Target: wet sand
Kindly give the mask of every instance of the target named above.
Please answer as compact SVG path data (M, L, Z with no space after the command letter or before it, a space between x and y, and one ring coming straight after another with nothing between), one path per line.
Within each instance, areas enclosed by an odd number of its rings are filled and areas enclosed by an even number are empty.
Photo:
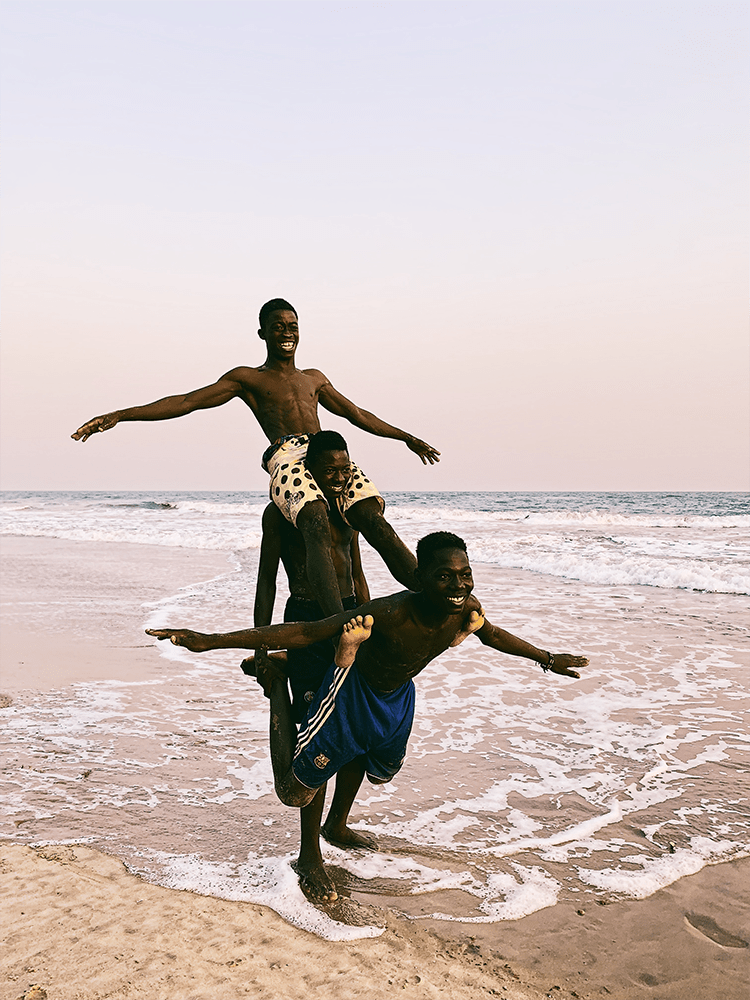
M612 901L605 905L562 902L519 920L480 925L405 919L386 909L398 899L367 899L368 905L384 905L386 930L378 939L331 943L290 926L268 908L152 886L127 871L119 860L82 845L33 848L5 842L0 849L4 963L0 999L70 1000L147 995L170 1000L222 996L280 997L387 997L397 989L412 997L619 997L635 1000L744 1000L750 978L750 859L709 867L640 901ZM1 691L10 697L27 687L43 690L86 679L147 677L159 668L158 650L143 643L143 604L172 594L179 587L226 572L227 560L223 553L135 545L15 538L4 539L3 656ZM108 598L108 615L101 618L102 596Z

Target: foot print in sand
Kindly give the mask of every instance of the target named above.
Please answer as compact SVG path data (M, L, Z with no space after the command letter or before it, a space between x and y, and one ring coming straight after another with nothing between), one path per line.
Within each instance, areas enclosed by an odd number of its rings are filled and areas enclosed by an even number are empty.
M689 924L703 935L723 947L732 948L746 948L750 945L746 940L731 934L718 925L712 918L700 914L688 913L684 916Z
M47 992L43 987L36 985L31 985L17 1000L47 1000L48 996Z

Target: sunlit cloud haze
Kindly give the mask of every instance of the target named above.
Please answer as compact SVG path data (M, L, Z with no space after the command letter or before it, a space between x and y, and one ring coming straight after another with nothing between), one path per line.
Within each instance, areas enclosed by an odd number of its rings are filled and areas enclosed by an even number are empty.
M328 415L322 423L343 431L358 462L386 489L733 490L748 487L747 200L746 4L634 2L362 3L149 2L5 3L3 7L4 183L2 486L8 489L262 489L268 482L258 463L266 441L240 401L174 421L124 424L81 445L68 435L96 414L203 386L238 364L260 365L265 353L256 335L258 306L275 295L290 298L300 313L299 366L321 368L344 395L441 449L441 466L427 469L401 444L367 435Z

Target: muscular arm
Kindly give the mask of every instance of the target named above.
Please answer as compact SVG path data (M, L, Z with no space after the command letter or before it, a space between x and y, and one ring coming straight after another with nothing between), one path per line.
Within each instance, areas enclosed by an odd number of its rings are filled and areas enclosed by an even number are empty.
M433 464L439 461L440 452L425 442L398 428L389 424L370 412L359 407L340 393L326 380L319 393L319 402L326 409L338 416L344 417L355 426L375 435L403 441L407 447L419 456L424 464Z
M277 649L302 648L313 643L336 636L353 615L372 616L384 632L391 633L402 624L404 617L400 594L376 599L352 611L346 611L319 621L311 622L277 624L225 633L206 634L182 629L147 629L146 633L160 640L169 639L176 645L184 647L194 652L203 652L215 649L258 649L262 647Z
M495 626L485 619L485 625L475 633L482 643L507 654L531 659L543 666L547 667L549 654L542 650L502 629ZM553 663L549 668L555 673L576 678L581 677L574 668L581 668L586 666L589 662L587 657L568 654L556 654Z
M254 608L254 627L264 626L271 624L276 593L276 582L281 553L281 538L278 520L282 516L272 502L265 509L262 520L262 540L259 561Z
M352 577L354 588L354 592L358 605L361 605L369 602L370 598L369 588L364 573L361 561L361 557L358 540L359 536L359 532L353 532L350 548L350 552Z
M147 629L146 633L160 640L169 639L176 645L184 647L194 652L203 652L216 649L278 649L301 648L322 640L331 638L339 633L352 616L351 610L317 622L285 623L225 633L206 634L182 629Z
M145 421L171 419L201 409L220 406L241 393L242 387L238 378L240 371L236 369L224 375L216 382L210 385L185 394L169 396L148 404L115 411L93 418L76 430L71 436L75 440L86 440L94 433L111 429L120 421Z

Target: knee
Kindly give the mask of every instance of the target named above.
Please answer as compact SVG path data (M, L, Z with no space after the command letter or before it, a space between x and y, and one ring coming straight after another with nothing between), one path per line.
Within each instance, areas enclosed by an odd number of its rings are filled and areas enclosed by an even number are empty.
M386 523L383 515L384 506L379 497L371 496L359 500L350 507L346 513L346 518L352 526L361 529L362 527L380 525Z
M291 772L286 778L275 784L275 788L277 796L283 805L299 809L309 805L317 793L319 789L310 789L300 783Z

